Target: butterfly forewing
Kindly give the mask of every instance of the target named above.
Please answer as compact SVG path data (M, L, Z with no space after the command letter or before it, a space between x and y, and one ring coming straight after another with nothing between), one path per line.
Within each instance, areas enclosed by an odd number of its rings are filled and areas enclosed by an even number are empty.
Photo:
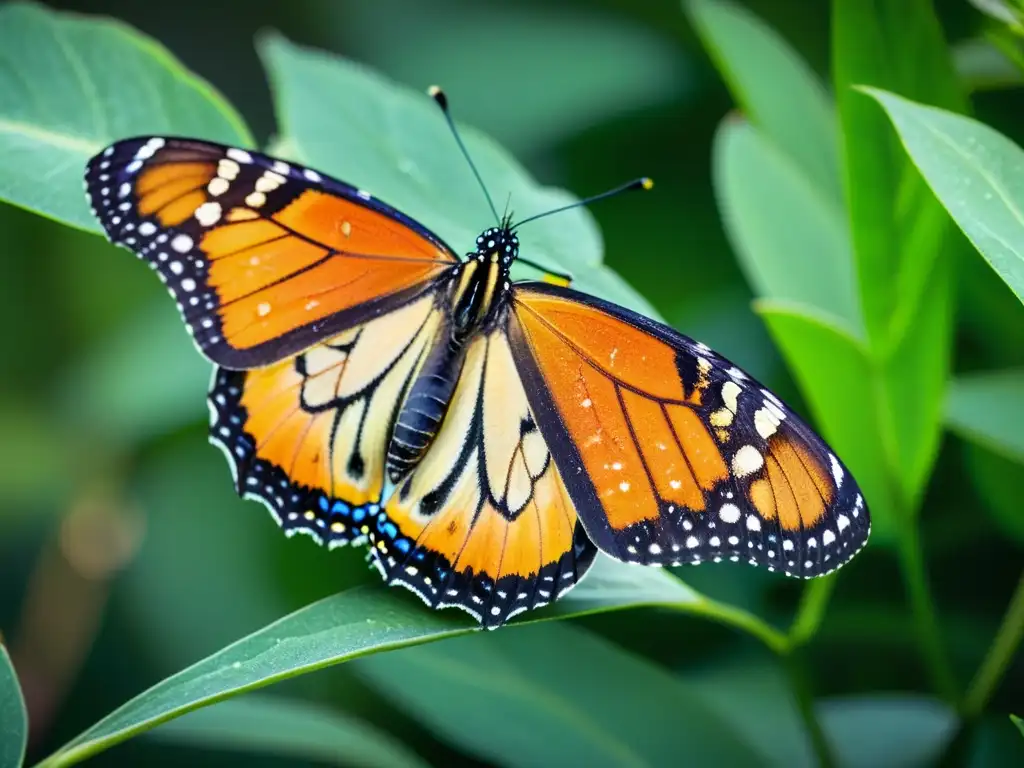
M168 286L200 350L213 361L232 368L249 368L274 363L405 301L426 289L457 261L448 247L424 228L360 190L306 168L248 151L195 140L149 137L118 142L90 161L85 179L92 206L111 240L132 249L153 267Z
M512 346L532 404L588 534L600 548L618 559L647 564L696 563L724 559L748 561L795 576L810 577L828 573L849 560L865 543L869 530L868 512L854 478L818 436L779 399L725 359L671 329L622 308L567 289L540 284L518 284L509 326Z

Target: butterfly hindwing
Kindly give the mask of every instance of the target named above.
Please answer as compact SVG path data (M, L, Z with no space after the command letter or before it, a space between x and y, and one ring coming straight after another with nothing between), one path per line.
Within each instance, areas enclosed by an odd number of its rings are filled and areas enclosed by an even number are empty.
M425 228L361 190L308 169L251 151L190 139L146 137L117 142L89 162L85 183L94 211L112 241L132 249L156 270L169 288L200 351L220 365L236 369L272 364L403 302L425 290L458 261L447 246Z
M369 520L376 514L384 483L384 456L397 409L439 327L441 314L429 294L323 342L294 357L261 369L242 371L217 368L209 398L212 418L210 439L224 450L232 467L238 492L264 503L287 533L303 532L332 547L367 538Z
M513 352L534 409L587 532L597 546L617 559L647 564L695 563L725 559L748 561L795 576L810 577L830 572L850 559L865 543L870 528L867 508L851 474L816 434L773 394L723 358L674 330L617 306L565 288L529 282L517 285L509 329Z
M421 463L396 486L369 532L377 565L389 583L405 585L432 607L454 606L464 609L488 627L498 626L522 611L552 602L581 579L597 553L578 522L576 511L537 424L516 371L503 328L470 341L456 388L442 426Z

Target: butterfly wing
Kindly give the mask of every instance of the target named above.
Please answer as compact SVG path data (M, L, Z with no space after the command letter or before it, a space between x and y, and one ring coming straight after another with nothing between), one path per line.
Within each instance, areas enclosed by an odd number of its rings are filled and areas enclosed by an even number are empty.
M217 368L210 394L211 440L227 454L239 493L264 503L287 534L306 533L333 547L366 538L368 522L377 511L384 480L384 460L388 439L401 402L440 326L442 314L429 293L368 322L356 326L297 355L267 367L246 372Z
M560 472L553 461L517 373L504 329L499 329L470 341L449 408L437 436L421 462L392 492L369 532L376 564L389 584L400 584L414 591L431 607L458 606L489 627L497 627L519 612L552 602L577 583L590 566L597 551L584 533Z
M200 351L217 364L237 369L273 364L407 301L426 290L458 260L449 248L425 228L361 190L308 169L254 152L191 139L144 137L117 142L92 159L87 166L86 187L94 212L112 241L136 251L166 282Z
M697 563L709 560L742 560L801 577L824 575L848 561L866 542L870 526L868 512L854 478L819 436L773 394L722 357L672 329L610 303L561 287L531 282L517 285L509 333L513 353L539 424L590 538L597 546L617 559L647 564Z

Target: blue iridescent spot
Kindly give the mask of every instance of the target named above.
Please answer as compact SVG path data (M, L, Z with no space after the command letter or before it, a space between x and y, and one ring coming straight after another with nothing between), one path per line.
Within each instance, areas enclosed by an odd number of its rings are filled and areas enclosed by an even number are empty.
M408 553L411 547L409 539L400 538L394 542L394 546L403 553Z
M425 551L421 549L416 552L414 556L416 560L422 561L425 557Z
M347 515L349 512L349 506L342 501L338 500L334 504L331 511L335 514L340 514Z
M352 517L353 521L358 522L362 521L364 519L366 512L364 508L360 507L352 511Z
M326 513L329 508L329 504L328 499L324 496L319 497L319 506L322 511Z
M386 522L382 527L382 531L388 538L393 539L397 536L398 531L394 523L390 522Z

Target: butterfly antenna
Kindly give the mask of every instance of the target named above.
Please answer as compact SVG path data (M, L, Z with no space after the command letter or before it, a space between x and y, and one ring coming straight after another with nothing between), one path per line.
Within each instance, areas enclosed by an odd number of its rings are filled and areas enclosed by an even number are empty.
M603 199L617 195L624 192L635 190L649 190L653 188L653 182L650 178L642 177L607 191L567 205L526 218L513 225L511 229L516 229L524 224L535 220L582 206L586 206Z
M440 107L447 121L449 127L462 153L470 167L481 189L496 220L500 224L501 220L497 213L496 208L479 172L474 164L468 151L464 144L450 113L447 96L439 86L430 86L428 93Z

